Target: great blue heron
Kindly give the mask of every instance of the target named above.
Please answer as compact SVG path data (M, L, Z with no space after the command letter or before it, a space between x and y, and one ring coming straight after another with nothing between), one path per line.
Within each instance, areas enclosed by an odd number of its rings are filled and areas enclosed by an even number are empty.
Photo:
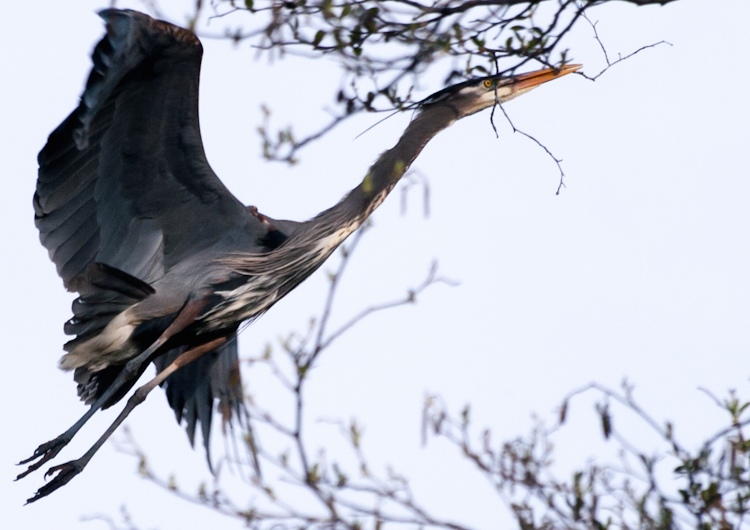
M239 202L215 175L205 159L198 122L198 92L202 46L194 33L134 11L109 9L101 12L108 32L93 51L93 67L78 107L50 136L39 156L38 182L33 201L39 235L67 289L79 293L72 307L74 317L65 324L65 332L76 337L67 343L59 367L73 372L81 399L92 406L81 419L59 437L36 448L21 479L54 457L97 410L109 407L123 398L152 361L159 374L133 394L120 416L82 458L50 469L46 475L58 474L27 502L33 502L51 493L79 474L101 445L155 386L165 382L169 403L180 421L184 417L192 444L197 423L201 424L204 444L208 444L214 399L226 418L240 412L242 400L237 363L236 332L241 323L261 315L319 267L344 240L379 206L431 138L459 119L511 99L546 82L579 69L576 64L509 77L489 76L450 86L425 99L395 147L383 153L370 168L362 182L335 205L305 223L272 219Z

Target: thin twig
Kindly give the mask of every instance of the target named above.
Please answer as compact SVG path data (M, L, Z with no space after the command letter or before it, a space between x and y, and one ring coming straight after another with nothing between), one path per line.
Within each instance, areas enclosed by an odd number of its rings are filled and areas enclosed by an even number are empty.
M565 187L564 181L565 174L561 164L563 160L556 157L546 146L533 136L517 128L510 118L503 105L498 101L496 101L491 117L492 126L497 135L497 130L492 120L494 116L494 108L496 106L500 108L509 124L512 128L514 133L519 133L536 143L540 147L551 157L556 164L560 172L560 180L555 194L559 196L561 188Z
M604 55L607 66L594 76L588 76L582 72L577 73L585 78L593 81L597 79L609 69L619 63L647 49L652 48L664 44L672 46L672 44L664 40L651 44L642 46L633 52L623 57L618 53L618 59L613 62L610 59L607 51L598 33L597 28L598 21L594 23L583 11L582 17L589 23L593 30L594 34L594 38L598 43L601 48Z

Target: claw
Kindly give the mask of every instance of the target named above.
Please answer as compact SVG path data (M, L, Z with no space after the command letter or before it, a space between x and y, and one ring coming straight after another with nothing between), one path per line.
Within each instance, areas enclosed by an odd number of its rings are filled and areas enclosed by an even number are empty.
M80 459L74 461L68 462L64 464L52 467L44 474L45 479L55 473L59 473L51 481L39 489L32 498L27 499L26 505L34 502L48 495L68 483L69 481L83 470L85 464Z
M24 465L40 457L40 460L30 465L27 470L17 476L15 480L18 480L24 477L30 473L38 469L47 462L53 458L69 443L70 439L62 435L54 439L39 446L34 452L32 456L19 462L18 465Z

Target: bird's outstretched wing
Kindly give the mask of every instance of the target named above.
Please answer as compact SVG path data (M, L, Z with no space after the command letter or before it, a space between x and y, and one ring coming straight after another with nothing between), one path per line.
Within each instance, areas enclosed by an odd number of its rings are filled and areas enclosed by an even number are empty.
M194 33L133 11L109 9L100 13L107 26L107 34L97 45L92 56L94 65L77 109L50 136L39 156L39 173L34 205L39 235L67 289L72 290L71 279L84 271L89 263L101 262L151 284L190 253L200 251L234 226L252 222L241 203L226 189L207 163L200 135L198 116L198 90L202 46Z
M266 230L225 187L207 164L200 134L198 116L198 92L202 45L193 33L134 11L107 9L99 14L106 21L107 33L92 52L93 66L78 108L51 134L39 157L39 175L33 202L41 241L47 249L67 289L80 292L81 298L74 303L75 316L65 329L82 340L94 334L123 309L105 296L95 308L82 288L93 281L89 277L98 270L108 278L133 278L130 283L144 286L142 291L186 258L212 245L224 234L239 225L262 236ZM236 346L222 347L191 369L206 368L202 378L187 378L179 372L167 383L171 404L179 416L186 413L191 440L197 421L202 423L206 438L210 427L210 413L214 397L234 408L241 404L241 387L236 372ZM104 384L120 371L115 365L105 372L77 373L77 378ZM81 307L94 315L82 321Z

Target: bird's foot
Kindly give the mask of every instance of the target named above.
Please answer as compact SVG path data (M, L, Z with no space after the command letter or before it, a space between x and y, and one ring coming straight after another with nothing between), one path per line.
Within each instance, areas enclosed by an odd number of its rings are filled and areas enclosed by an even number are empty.
M39 446L34 452L32 456L18 463L18 465L23 465L40 458L40 460L30 465L27 470L17 476L16 481L24 477L30 473L38 469L47 462L56 456L70 441L70 437L62 435L54 439Z
M26 505L34 502L48 495L66 484L82 471L86 465L87 461L83 459L79 459L56 466L50 468L44 475L45 479L51 475L58 473L51 481L39 489L32 498L27 499Z

